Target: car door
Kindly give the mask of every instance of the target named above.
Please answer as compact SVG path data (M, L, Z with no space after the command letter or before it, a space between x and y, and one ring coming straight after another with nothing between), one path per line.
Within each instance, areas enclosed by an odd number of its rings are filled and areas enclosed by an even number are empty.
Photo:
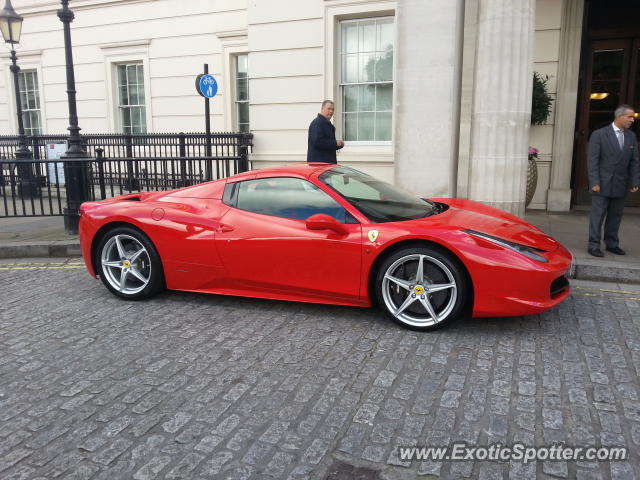
M283 294L282 298L310 300L332 300L337 303L357 301L360 295L361 269L361 226L346 210L327 194L306 180L290 177L272 177L244 181L228 184L225 193L225 201L231 207L221 220L222 224L221 231L216 234L216 241L228 278L228 285L233 289ZM318 212L332 216L344 226L344 234L329 230L308 230L305 220Z

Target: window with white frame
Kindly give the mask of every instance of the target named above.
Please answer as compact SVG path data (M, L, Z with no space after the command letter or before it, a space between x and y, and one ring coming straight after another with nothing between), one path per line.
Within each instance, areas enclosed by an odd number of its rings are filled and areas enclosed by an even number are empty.
M42 130L39 89L38 86L38 76L36 70L29 70L25 71L20 71L18 79L19 81L19 90L21 102L24 130L26 135L42 135Z
M123 133L146 133L146 113L144 84L143 65L140 63L117 64L118 99L119 98L120 125Z
M235 117L237 130L241 132L249 132L249 94L248 71L248 54L240 54L235 56L235 72L236 76L235 81Z
M341 21L340 26L340 88L343 138L347 141L374 142L389 142L392 138L393 76L394 28L394 17L375 18Z

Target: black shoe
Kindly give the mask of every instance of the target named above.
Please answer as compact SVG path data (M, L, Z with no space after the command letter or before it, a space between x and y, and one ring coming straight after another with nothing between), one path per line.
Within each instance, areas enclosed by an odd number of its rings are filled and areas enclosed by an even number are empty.
M625 255L626 253L624 250L619 247L615 246L617 247L607 247L606 250L614 254L619 255Z
M589 254L595 257L604 257L604 255L600 248L596 247L594 248L589 248L588 251Z

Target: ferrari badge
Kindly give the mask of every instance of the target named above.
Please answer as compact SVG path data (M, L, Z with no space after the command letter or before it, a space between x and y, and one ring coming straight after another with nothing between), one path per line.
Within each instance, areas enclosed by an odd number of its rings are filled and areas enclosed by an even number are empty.
M375 242L378 237L379 233L378 230L370 230L368 233L368 238L372 243Z

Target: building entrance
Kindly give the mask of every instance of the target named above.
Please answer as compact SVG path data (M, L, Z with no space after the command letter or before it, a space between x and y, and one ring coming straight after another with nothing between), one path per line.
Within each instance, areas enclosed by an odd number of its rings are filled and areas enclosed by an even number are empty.
M588 187L587 161L588 139L593 131L612 122L615 108L620 104L625 103L631 105L636 112L640 112L640 25L637 21L640 17L640 2L632 2L620 0L594 0L586 2L586 25L581 64L581 80L577 120L577 145L574 154L572 187L574 204L583 205L591 203ZM640 206L640 194L628 195L626 206ZM636 113L636 120L631 128L640 139L640 113Z

